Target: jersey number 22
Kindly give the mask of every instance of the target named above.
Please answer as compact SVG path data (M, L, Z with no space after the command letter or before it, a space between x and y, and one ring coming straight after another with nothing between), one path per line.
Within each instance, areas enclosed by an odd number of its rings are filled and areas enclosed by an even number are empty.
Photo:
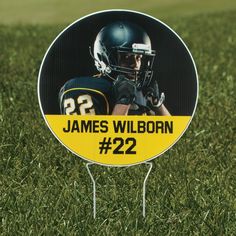
M86 94L87 95L82 95L77 98L77 100L76 100L72 98L65 99L64 102L65 114L68 115L75 115L79 114L75 111L76 109L76 103L78 104L79 108L80 115L95 115L95 109L93 108L93 104L92 99L90 95Z

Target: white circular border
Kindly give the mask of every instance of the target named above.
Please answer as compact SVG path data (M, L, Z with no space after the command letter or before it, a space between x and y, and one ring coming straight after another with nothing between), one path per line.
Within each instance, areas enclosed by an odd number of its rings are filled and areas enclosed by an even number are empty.
M38 84L37 88L38 98L40 109L44 119L48 127L53 134L62 145L71 152L77 156L88 162L95 164L98 164L103 166L114 167L125 167L132 166L145 163L146 162L150 161L162 155L163 154L175 145L183 135L188 128L192 120L195 113L198 101L199 91L199 83L197 70L196 65L190 52L190 51L180 36L166 24L160 20L154 17L147 14L132 10L122 9L112 9L108 10L98 11L87 15L83 17L78 19L65 28L53 41L47 50L43 58L40 68L38 76ZM148 17L160 23L170 30L170 31L176 35L179 40L180 40L188 52L190 56L194 66L196 76L197 88L197 93L194 110L188 123L186 127L175 141L175 142L162 152L161 153L142 162L126 165L110 165L92 161L84 157L79 155L66 146L57 136L51 128L48 123L45 117L45 115L42 108L40 96L40 77L42 68L46 57L51 48L58 38L68 29L73 25L80 21L93 15L102 13L107 12L119 12L117 11L129 12L134 13Z

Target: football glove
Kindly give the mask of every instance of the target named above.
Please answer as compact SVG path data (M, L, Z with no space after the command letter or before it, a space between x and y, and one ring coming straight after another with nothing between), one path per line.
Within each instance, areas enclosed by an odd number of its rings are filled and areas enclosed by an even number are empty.
M161 93L160 95L158 84L156 80L153 80L149 86L143 89L143 93L147 100L147 105L152 109L154 109L160 107L163 103L165 99L165 97L164 93Z
M123 75L119 75L115 81L113 85L113 95L115 99L115 103L118 104L123 104L127 105L132 104L135 98L136 87L134 82L130 80Z

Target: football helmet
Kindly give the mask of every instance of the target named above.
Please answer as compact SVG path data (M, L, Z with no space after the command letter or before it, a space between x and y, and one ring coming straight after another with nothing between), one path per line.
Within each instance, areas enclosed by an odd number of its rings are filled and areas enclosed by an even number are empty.
M142 28L135 24L130 22L124 21L117 21L102 28L98 34L95 40L93 50L93 57L95 61L95 65L98 71L104 75L106 75L114 80L116 79L118 75L122 74L135 81L137 88L141 89L141 88L150 84L152 77L153 72L152 68L155 56L156 55L155 50L152 50L151 45L151 41L148 35ZM124 63L120 63L128 56L138 57L140 61L140 66L135 68L128 65L124 67Z

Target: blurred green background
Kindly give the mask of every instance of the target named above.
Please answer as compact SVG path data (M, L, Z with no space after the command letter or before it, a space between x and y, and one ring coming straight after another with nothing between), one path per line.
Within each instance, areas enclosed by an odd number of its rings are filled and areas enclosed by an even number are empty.
M52 24L69 23L85 15L96 11L108 9L130 9L140 11L146 13L155 15L157 18L162 19L175 16L181 16L192 15L200 13L205 13L236 9L236 0L144 0L140 1L134 0L99 0L95 1L89 0L23 0L19 1L9 0L0 0L0 22L5 24L18 23L41 23Z

